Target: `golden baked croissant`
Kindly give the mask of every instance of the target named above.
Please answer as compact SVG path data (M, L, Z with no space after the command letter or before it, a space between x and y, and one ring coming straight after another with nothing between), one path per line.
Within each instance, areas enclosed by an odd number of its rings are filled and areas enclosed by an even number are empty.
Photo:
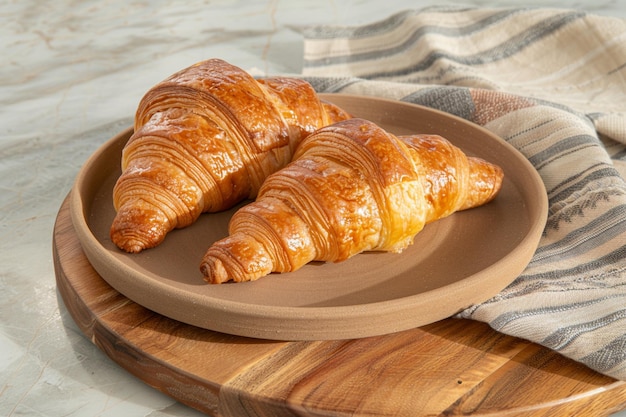
M396 137L371 122L360 119L350 119L319 130L301 143L289 165L266 179L255 201L239 209L229 223L229 236L214 243L204 255L200 268L209 283L250 281L274 272L293 272L312 260L339 262L363 251L383 251L400 252L413 242L414 236L428 223L461 210L484 204L494 198L500 189L503 177L503 169L478 158L468 156L441 136L421 135Z
M254 198L266 177L291 161L293 151L302 139L320 127L348 118L348 114L334 105L320 101L311 85L302 80L290 78L271 78L258 81L244 71L221 60L211 59L182 70L150 89L141 100L135 116L134 133L125 146L122 156L122 174L114 186L113 199L117 213L111 227L110 236L114 243L126 252L136 252L158 245L170 230L191 225L202 212L213 212L229 208L248 198Z

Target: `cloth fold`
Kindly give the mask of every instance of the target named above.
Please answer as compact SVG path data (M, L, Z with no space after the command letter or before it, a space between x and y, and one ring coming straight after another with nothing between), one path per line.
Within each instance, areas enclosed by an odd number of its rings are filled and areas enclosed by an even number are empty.
M314 26L305 30L303 75L320 92L334 92L383 97L424 105L457 115L484 127L506 140L528 158L543 179L549 200L548 219L538 249L524 272L496 297L460 312L459 317L487 322L495 330L541 344L606 375L626 381L626 181L626 20L583 13L575 10L524 8L489 9L481 8L437 7L399 12L382 21L359 27Z

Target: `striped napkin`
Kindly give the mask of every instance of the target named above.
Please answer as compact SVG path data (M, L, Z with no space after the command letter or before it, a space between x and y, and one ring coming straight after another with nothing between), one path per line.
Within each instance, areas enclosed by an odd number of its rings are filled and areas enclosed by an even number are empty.
M379 22L359 27L312 27L305 30L303 75L319 91L384 97L424 105L460 116L497 134L524 154L542 177L549 199L549 215L539 247L523 274L496 297L459 313L460 317L486 322L495 330L541 344L606 375L626 381L626 168L626 20L557 9L500 9L439 7L401 12Z

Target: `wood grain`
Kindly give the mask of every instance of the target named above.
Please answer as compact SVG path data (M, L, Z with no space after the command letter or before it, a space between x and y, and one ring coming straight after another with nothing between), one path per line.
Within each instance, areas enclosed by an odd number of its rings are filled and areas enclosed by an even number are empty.
M231 417L330 416L459 416L467 415L530 416L581 415L606 416L626 407L626 382L606 377L541 346L495 332L483 323L466 320L448 319L423 327L380 337L335 341L289 342L258 340L208 331L161 316L131 301L110 287L93 269L84 255L71 223L66 201L60 209L54 229L53 252L58 290L68 311L85 335L113 360L149 385L194 408L213 416Z

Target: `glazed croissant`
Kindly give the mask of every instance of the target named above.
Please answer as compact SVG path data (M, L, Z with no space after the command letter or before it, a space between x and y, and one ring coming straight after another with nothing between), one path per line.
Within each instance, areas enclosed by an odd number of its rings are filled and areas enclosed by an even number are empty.
M503 178L503 169L478 158L467 157L462 151L440 136L424 135L396 137L371 122L360 119L351 119L320 129L302 142L289 165L266 179L255 201L239 209L229 223L229 236L213 244L205 254L200 268L209 283L220 283L230 280L237 282L254 280L273 272L293 272L312 260L338 262L364 251L381 251L400 252L412 243L415 235L428 223L447 216L457 211L482 205L493 199L499 191Z
M158 245L171 229L186 227L195 221L201 213L226 209L248 198L254 198L266 177L291 162L293 151L302 139L320 127L348 118L348 114L334 105L320 101L311 85L302 80L290 78L271 78L258 81L244 71L221 60L214 59L202 62L177 73L150 89L141 100L135 116L134 133L124 148L122 156L122 174L114 186L113 201L117 213L110 230L111 241L127 252L137 252Z

